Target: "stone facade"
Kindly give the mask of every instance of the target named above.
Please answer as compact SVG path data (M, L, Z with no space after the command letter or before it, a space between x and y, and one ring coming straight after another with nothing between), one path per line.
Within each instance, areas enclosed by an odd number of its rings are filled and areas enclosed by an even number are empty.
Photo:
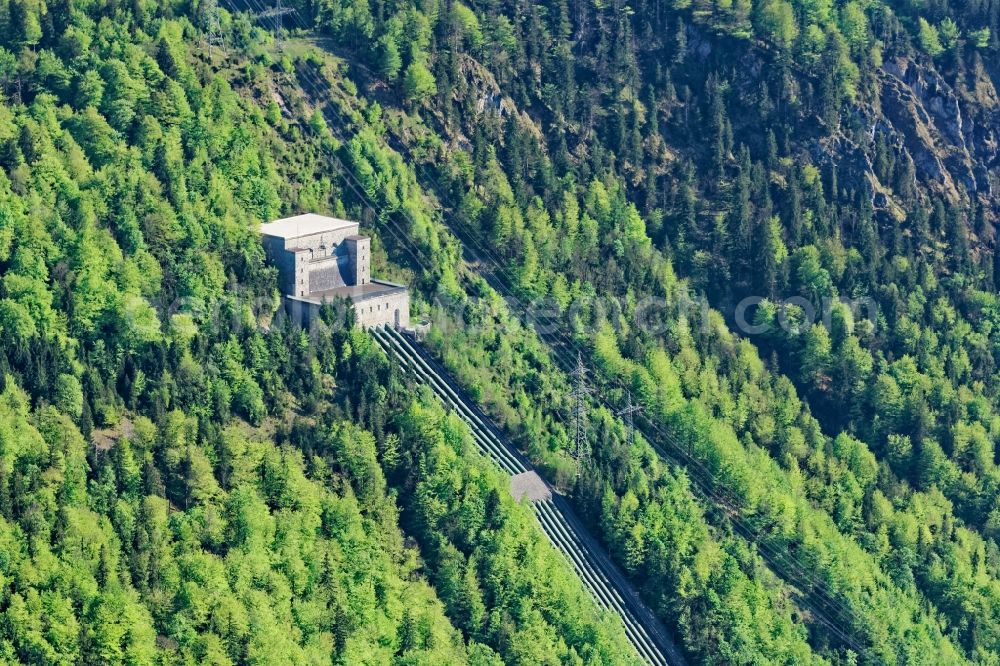
M370 238L358 235L347 236L344 242L348 259L348 268L353 280L350 284L361 285L367 284L370 280Z
M349 257L345 254L338 253L337 255L308 262L303 273L308 275L308 291L305 295L334 289L354 284L352 277Z
M409 328L409 302L408 291L405 286L375 280L371 282L379 288L369 296L352 301L356 325L362 328L369 328L386 325L404 329ZM322 301L312 297L306 298L285 296L286 312L300 325L307 329L318 318Z
M405 287L395 290L388 289L381 293L370 298L357 301L354 304L357 324L364 328L369 328L384 325L405 328L409 326L409 298L408 291ZM392 283L381 283L388 285Z
M381 325L390 325L402 328L409 327L409 295L406 286L372 279L370 275L370 238L359 234L359 223L311 214L306 214L274 221L261 226L262 240L268 261L278 269L280 287L292 314L304 324L313 316L322 302L343 298L350 299L354 306L357 324L365 328Z
M358 276L348 249L355 243L344 243L348 237L358 238L359 223L309 214L275 221L262 226L263 243L268 260L277 267L279 274L279 284L283 293L302 297L317 292L355 284Z

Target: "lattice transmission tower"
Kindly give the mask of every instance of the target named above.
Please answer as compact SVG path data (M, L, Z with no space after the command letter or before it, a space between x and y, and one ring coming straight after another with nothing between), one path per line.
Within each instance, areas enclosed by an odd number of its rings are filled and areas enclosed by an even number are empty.
M224 38L222 32L221 23L220 8L217 0L203 0L201 4L201 25L204 31L205 37L205 41L208 51L209 61L212 62L215 49L218 48L225 54Z
M586 400L593 390L586 383L587 370L582 361L582 356L578 351L578 358L576 366L570 374L574 379L574 388L566 395L573 400L574 444L573 456L577 462L577 477L581 469L590 456L590 449L586 431Z
M628 390L626 397L626 407L616 412L616 415L624 419L627 430L627 441L630 448L634 446L635 440L635 435L634 414L642 412L644 407L633 404L631 390Z
M273 32L275 44L277 49L281 51L282 45L283 17L296 12L295 8L282 6L282 0L276 0L275 8L270 9L256 14L254 18L261 19L273 18L274 22Z

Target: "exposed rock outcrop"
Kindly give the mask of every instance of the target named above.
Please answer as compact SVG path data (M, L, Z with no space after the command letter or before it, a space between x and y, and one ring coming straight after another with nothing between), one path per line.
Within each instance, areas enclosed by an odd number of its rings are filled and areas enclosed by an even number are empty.
M898 217L898 208L892 200L890 184L879 182L872 164L876 142L880 140L901 159L912 160L916 179L950 203L959 204L976 201L987 209L989 218L996 219L1000 216L1000 103L991 79L980 66L970 73L960 90L953 87L929 64L904 58L896 58L885 63L878 79L878 94L871 102L857 106L855 120L867 129L864 134L838 131L815 140L810 148L813 159L821 163L834 163L845 179L857 186L864 182L877 209L889 210Z
M989 178L976 178L976 160L969 145L975 141L975 124L966 120L959 95L933 69L919 66L907 59L895 59L885 64L881 81L880 110L896 132L900 133L920 177L954 204L981 192L988 195L990 191Z

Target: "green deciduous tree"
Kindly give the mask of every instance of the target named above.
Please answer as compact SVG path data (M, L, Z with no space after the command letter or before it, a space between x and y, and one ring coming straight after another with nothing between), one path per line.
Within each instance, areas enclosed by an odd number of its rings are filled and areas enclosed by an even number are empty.
M919 43L923 51L931 57L935 57L943 53L944 49L939 36L938 30L925 19L922 17L919 18L919 30L918 35Z
M427 100L437 92L437 88L434 76L421 61L413 61L406 69L402 83L404 96L409 102L419 104Z

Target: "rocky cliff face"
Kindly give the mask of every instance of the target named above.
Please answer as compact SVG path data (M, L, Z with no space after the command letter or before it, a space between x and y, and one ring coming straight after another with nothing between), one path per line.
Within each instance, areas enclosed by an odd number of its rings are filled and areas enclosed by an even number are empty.
M897 58L885 63L877 82L878 94L872 101L858 105L856 112L865 130L864 138L837 133L817 141L813 151L824 161L835 161L848 178L867 180L877 208L898 210L892 199L893 183L880 183L871 164L876 143L880 138L899 159L913 160L915 180L954 204L977 202L988 211L987 218L996 221L1000 210L1000 104L993 81L983 66L977 66L958 86L952 86L933 68L909 59Z
M973 202L982 207L987 222L1000 223L1000 94L1000 63L984 63L977 58L958 75L944 75L926 58L896 57L886 60L853 108L845 111L836 127L828 125L815 115L803 115L796 127L800 148L810 161L826 166L835 166L841 186L854 190L868 189L874 208L901 221L906 217L900 189L932 194L953 205L965 206ZM809 78L798 71L782 81L768 80L767 72L774 70L765 52L753 47L742 53L737 70L740 74L733 82L742 116L733 118L740 130L752 134L765 118L758 107L761 85L784 86L797 95L810 85ZM878 144L884 144L897 164L913 163L887 177L874 168ZM710 41L691 28L686 35L691 58L711 60Z
M982 102L996 99L992 83L981 70L974 84L985 93L980 100L968 90L956 91L934 70L916 65L910 60L897 59L885 64L882 80L881 111L892 124L891 132L895 132L913 159L919 176L954 202L967 197L979 197L988 201L994 189L989 170L996 166L1000 128L1000 117L994 104L990 109Z

